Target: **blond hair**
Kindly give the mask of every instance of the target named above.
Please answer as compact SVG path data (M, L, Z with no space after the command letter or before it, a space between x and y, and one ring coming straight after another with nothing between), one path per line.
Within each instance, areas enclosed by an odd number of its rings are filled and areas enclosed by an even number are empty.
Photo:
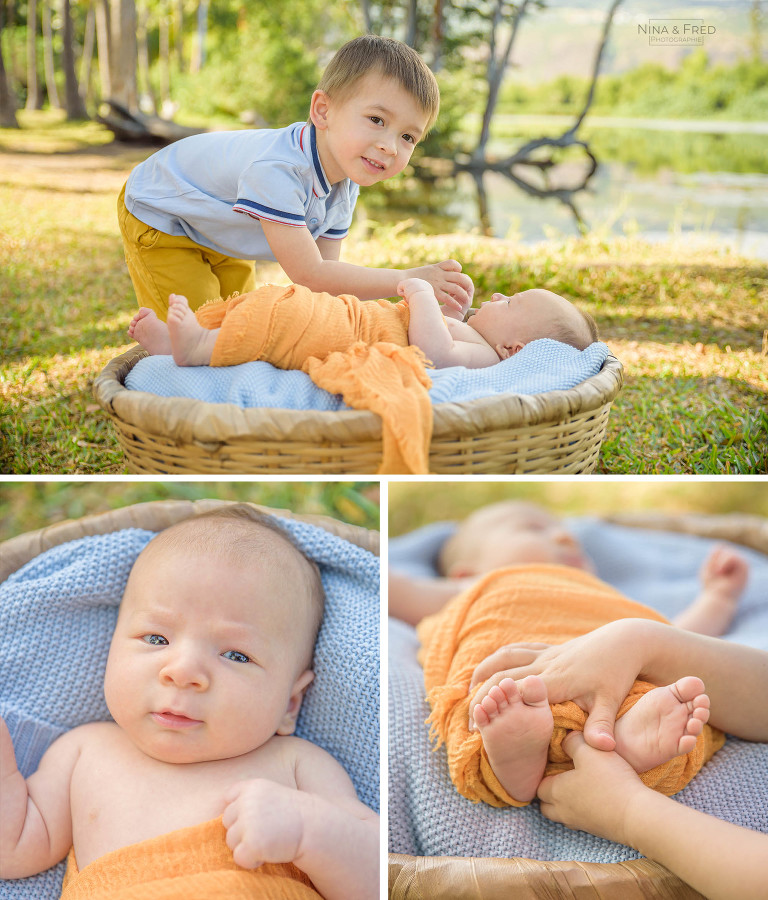
M434 75L418 53L402 42L372 34L367 34L345 43L336 53L326 68L317 87L331 97L343 99L350 95L356 83L372 71L384 78L393 79L413 97L428 117L425 133L435 124L439 111L439 89Z
M206 552L241 566L246 566L255 560L263 562L266 558L275 569L285 571L288 560L294 561L299 591L307 600L307 646L310 660L324 611L325 595L318 567L298 546L291 535L278 524L278 520L245 503L233 503L180 521L162 531L148 543L137 559L141 559L158 552L176 551L202 553Z

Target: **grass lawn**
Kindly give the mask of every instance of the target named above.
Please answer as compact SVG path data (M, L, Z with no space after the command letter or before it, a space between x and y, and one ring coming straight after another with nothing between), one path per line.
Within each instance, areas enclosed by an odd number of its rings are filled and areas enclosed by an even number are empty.
M596 317L603 338L625 365L626 384L613 408L598 470L602 474L751 474L768 472L768 275L765 264L710 250L688 250L671 244L653 247L634 240L587 239L530 247L465 234L427 238L405 233L371 240L351 236L344 254L349 262L402 267L451 256L458 258L475 281L477 297L484 299L492 291L543 286L572 297ZM115 211L116 197L130 169L152 150L115 144L98 124L68 125L54 114L21 112L22 130L0 130L0 320L4 348L0 371L1 471L6 474L112 474L125 472L124 461L108 419L91 397L92 380L109 360L130 346L125 333L136 303L123 259ZM269 265L259 274L266 279L281 278L278 268Z

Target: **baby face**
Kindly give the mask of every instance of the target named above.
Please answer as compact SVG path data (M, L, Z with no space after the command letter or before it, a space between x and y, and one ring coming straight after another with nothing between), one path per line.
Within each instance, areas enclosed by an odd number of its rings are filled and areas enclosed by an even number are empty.
M453 575L479 575L505 566L535 563L564 565L588 571L592 571L592 565L577 540L560 521L546 510L527 503L501 504L484 510L467 520L462 528L468 532L461 558L448 574Z
M304 690L312 679L312 672L306 671L297 632L308 617L302 613L302 598L290 588L290 582L266 565L249 564L247 569L206 552L149 549L139 558L130 576L110 650L105 679L107 705L116 722L145 754L165 762L184 763L230 758L255 750L275 734L291 734Z
M502 359L508 358L532 340L552 336L555 332L553 326L559 322L569 322L578 327L580 323L580 315L575 307L563 297L543 289L531 289L510 296L494 294L492 299L481 304L478 312L468 319L468 324L480 334L497 352Z

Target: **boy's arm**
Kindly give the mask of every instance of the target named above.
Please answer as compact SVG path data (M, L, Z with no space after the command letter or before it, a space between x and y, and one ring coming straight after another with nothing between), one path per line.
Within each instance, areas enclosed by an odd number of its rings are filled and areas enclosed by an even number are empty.
M445 260L440 263L404 270L365 267L339 261L340 242L320 238L316 244L307 228L283 225L260 219L267 240L276 259L292 282L303 285L316 292L325 292L336 295L343 293L353 294L362 299L378 299L396 296L397 284L405 277L418 277L430 282L440 301L459 310L470 305L473 292L472 280L461 271L461 266L456 260Z
M408 335L410 344L419 347L428 359L438 368L444 368L450 366L463 366L471 368L486 367L499 362L499 356L491 346L477 335L477 340L467 341L455 340L445 321L434 291L426 281L416 278L408 278L398 284L398 293L407 299L410 311Z
M304 745L296 763L297 790L261 778L236 784L224 799L228 804L223 817L228 843L238 864L253 869L265 862L292 862L308 875L325 900L376 900L379 896L379 817L358 800L346 771L328 754L313 745Z
M25 781L17 767L12 741L5 722L0 718L0 878L23 878L42 872L64 859L72 843L72 832L70 802L70 779L80 751L79 739L70 732L55 741L44 755L36 772Z
M647 857L662 864L711 900L756 900L765 896L764 862L768 851L768 835L737 826L685 806L646 787L627 763L617 755L590 748L580 734L573 732L562 744L574 761L574 770L543 779L538 791L543 815L570 828L579 829L631 846Z

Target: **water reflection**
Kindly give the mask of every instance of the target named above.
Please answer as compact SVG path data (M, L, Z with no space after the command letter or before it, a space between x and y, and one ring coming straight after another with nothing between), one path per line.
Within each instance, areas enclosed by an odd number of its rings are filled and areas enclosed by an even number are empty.
M511 171L474 171L447 161L420 171L420 177L402 181L379 192L369 189L360 198L372 223L390 227L408 220L412 229L426 234L472 232L530 243L555 235L577 235L589 232L610 235L634 234L653 240L683 238L693 241L713 237L745 254L768 260L768 159L765 153L765 136L745 134L662 133L629 129L587 129L587 153L568 153L555 165L516 167ZM510 145L513 135L507 135L492 150L500 157Z

